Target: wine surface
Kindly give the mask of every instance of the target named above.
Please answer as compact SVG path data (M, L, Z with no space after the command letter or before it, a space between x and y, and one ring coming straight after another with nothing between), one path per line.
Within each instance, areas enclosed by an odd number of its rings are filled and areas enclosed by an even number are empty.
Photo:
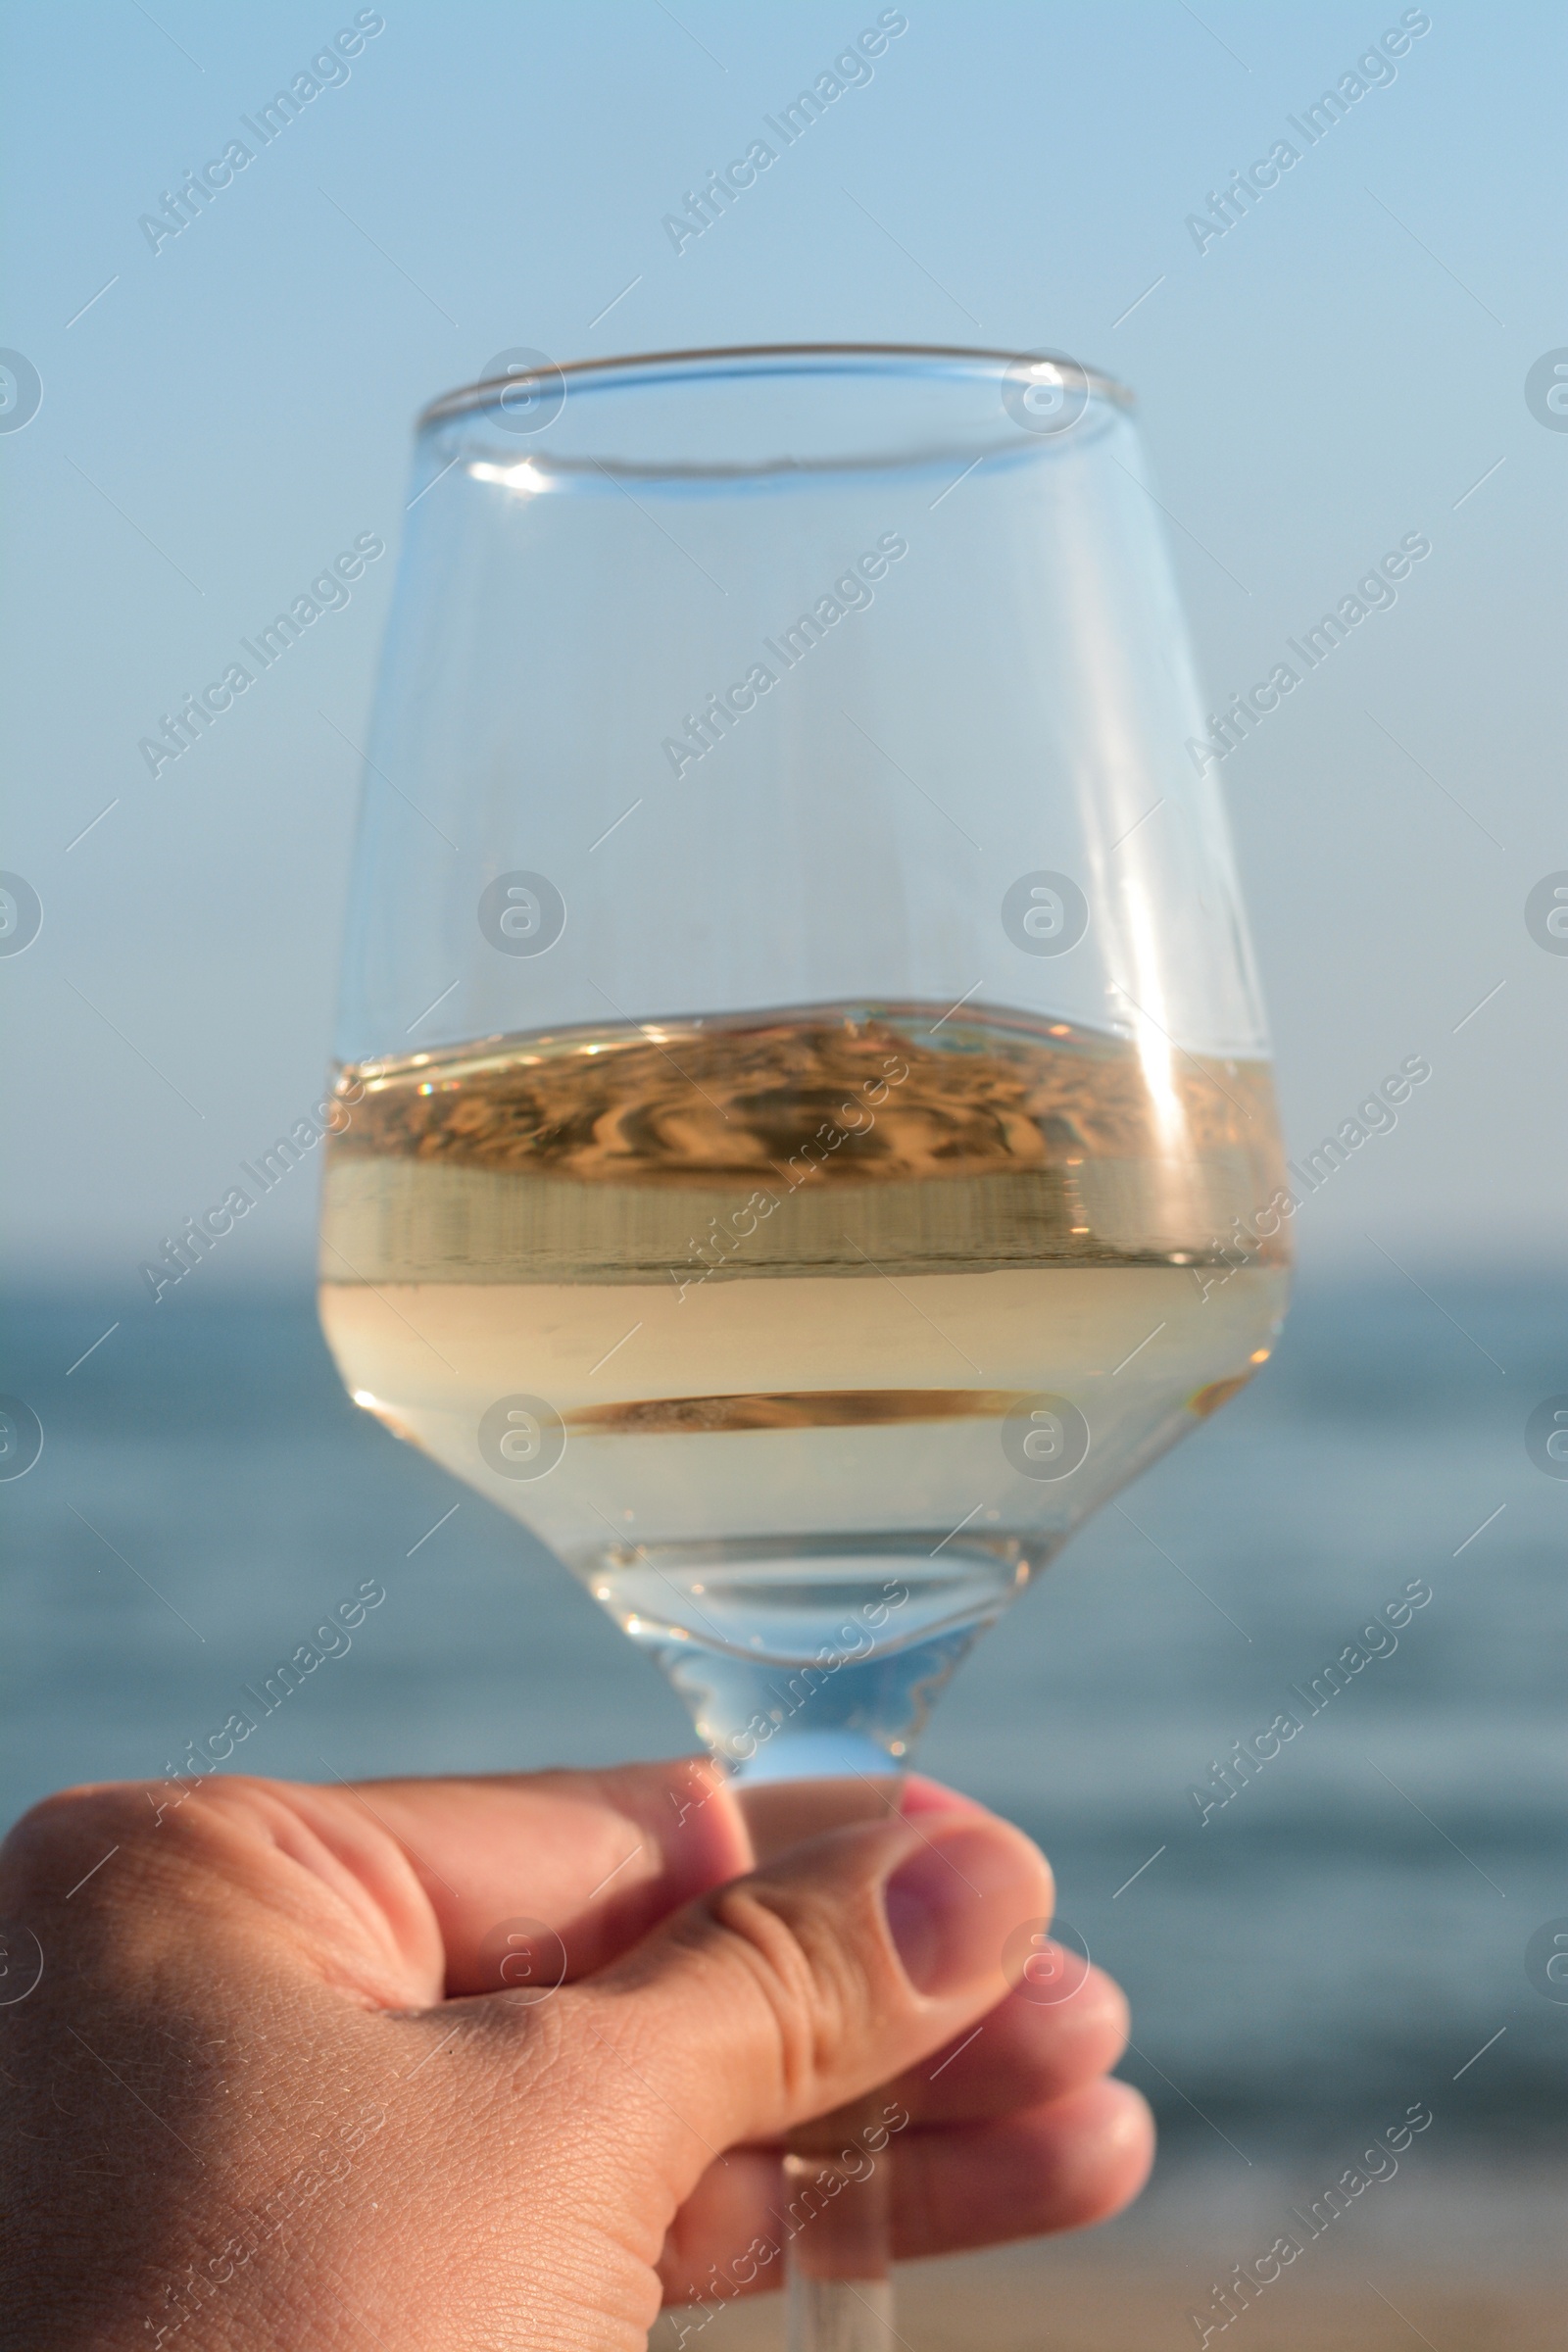
M1268 1071L1024 1017L901 1005L812 1007L782 1013L496 1040L345 1070L326 1162L320 1306L329 1343L355 1398L532 1528L671 1674L712 1743L758 1775L816 1740L826 1767L906 1750L936 1689L976 1635L1095 1507L1245 1382L1266 1357L1284 1306L1288 1268L1281 1216L1259 1217L1284 1190Z

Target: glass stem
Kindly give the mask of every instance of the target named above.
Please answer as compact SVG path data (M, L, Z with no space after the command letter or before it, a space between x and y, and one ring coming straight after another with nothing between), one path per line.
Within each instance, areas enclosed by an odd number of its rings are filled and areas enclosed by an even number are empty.
M892 2141L901 2125L879 2089L799 2127L788 2137L784 2162L785 2277L788 2352L896 2352L892 2276ZM902 1775L879 1750L870 1773L854 1767L852 1777L816 1778L817 1750L805 1740L781 1742L769 1761L779 1777L743 1775L738 1793L759 1865L807 1838L853 1823L888 1818L901 1810ZM796 1751L806 1766L801 1778L787 1777Z
M891 2352L895 2342L892 2257L891 2147L879 2094L857 2109L841 2111L829 2132L821 2120L794 2134L784 2164L786 2208L791 2231L786 2264L787 2352Z

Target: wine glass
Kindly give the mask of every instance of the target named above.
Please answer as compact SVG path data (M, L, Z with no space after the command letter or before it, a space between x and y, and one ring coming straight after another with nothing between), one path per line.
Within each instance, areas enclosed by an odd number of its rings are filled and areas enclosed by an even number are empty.
M1259 1001L1199 694L1125 390L1061 354L805 345L555 365L533 353L425 413L364 786L321 1227L321 1321L354 1398L530 1528L666 1673L708 1746L746 1787L816 1776L888 1791L955 1665L1092 1511L1244 1384L1268 1355L1286 1303L1289 1219ZM886 2344L885 2163L879 2180L799 2234L792 2323L798 2346Z

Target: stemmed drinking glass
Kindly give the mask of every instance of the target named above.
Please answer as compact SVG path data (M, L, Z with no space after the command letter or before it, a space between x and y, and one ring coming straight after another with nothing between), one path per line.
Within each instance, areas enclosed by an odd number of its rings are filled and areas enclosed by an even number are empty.
M354 1398L533 1530L670 1678L708 1746L744 1785L818 1776L890 1790L953 1667L1092 1511L1241 1386L1267 1356L1285 1304L1289 1226L1261 1015L1222 810L1189 747L1206 728L1125 391L1061 355L831 345L687 353L555 367L537 353L426 412L367 770L341 1005L340 1125L330 1144L321 1228L321 1319ZM817 2349L887 2343L886 2165L795 2238L794 2341Z

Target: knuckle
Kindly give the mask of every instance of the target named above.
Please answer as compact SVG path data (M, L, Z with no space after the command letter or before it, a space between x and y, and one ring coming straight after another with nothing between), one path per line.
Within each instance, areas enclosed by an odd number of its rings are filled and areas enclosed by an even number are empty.
M856 1936L845 1933L845 1923L811 1890L792 1887L787 1891L751 1885L725 1889L712 1908L728 1954L766 2013L783 2095L792 2110L808 2103L818 2086L832 2082L869 2010L868 1990Z
M153 1819L142 1786L134 1784L88 1784L54 1792L32 1805L17 1822L0 1847L0 1872L7 1887L24 1894L53 1892L59 1875L80 1861L83 1867L114 1846L133 1843Z
M57 1791L38 1801L21 1817L0 1847L0 1902L52 1906L72 1898L74 1911L96 1909L222 1862L262 1784L236 1778L194 1785L163 1782L88 1783Z

